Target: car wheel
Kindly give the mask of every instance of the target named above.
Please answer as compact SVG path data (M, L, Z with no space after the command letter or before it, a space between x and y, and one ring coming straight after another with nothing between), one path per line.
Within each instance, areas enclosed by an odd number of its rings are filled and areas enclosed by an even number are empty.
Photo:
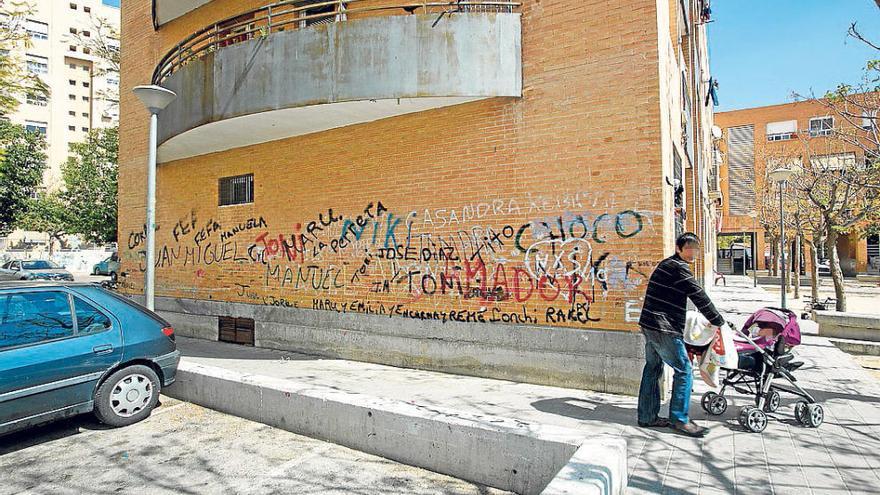
M111 272L110 275L110 279L112 283L116 283L117 281L117 273L115 272Z
M117 427L130 425L148 417L157 404L161 387L157 374L149 367L142 365L133 365L117 371L108 377L98 388L95 394L95 415L100 422Z

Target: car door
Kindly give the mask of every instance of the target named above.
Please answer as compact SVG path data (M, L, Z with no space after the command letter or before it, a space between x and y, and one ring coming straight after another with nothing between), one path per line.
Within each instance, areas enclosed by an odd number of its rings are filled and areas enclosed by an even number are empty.
M51 418L91 410L94 390L100 378L120 361L122 353L121 330L117 320L90 301L59 288L0 292L0 430Z
M15 261L10 261L3 264L0 268L0 280L12 280L12 266Z

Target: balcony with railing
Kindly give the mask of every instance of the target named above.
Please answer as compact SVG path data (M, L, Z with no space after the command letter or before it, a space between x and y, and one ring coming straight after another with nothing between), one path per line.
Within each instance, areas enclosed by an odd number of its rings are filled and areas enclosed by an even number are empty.
M521 96L522 86L520 3L503 1L403 2L391 0L334 0L307 2L281 2L242 13L203 27L178 43L158 61L152 81L176 92L181 96L160 115L159 161L167 161L416 112L488 98Z

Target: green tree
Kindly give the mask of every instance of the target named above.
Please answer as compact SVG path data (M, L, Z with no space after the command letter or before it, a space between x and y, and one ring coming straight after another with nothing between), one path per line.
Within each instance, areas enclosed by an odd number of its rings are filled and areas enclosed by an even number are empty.
M43 96L49 97L49 89L39 76L28 71L16 53L31 46L30 36L26 29L26 20L33 12L33 5L26 1L14 0L0 0L0 116L5 116L15 111L21 101L26 95Z
M64 190L59 194L67 209L67 234L79 234L89 240L101 243L115 241L117 237L118 139L118 127L93 130L85 142L70 145L71 155L62 169L64 185Z
M8 120L0 118L0 234L6 234L15 228L15 222L27 207L28 201L37 191L42 181L43 173L46 166L45 141L42 135L28 131L22 126L10 123Z
M57 193L43 193L28 201L26 210L19 215L17 225L22 229L46 233L50 236L49 253L52 254L55 240L63 245L69 219L67 206L61 199Z

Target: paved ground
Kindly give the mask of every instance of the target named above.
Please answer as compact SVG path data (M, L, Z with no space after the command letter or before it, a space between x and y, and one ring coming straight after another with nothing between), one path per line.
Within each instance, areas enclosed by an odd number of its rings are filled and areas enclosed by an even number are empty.
M782 408L762 435L745 432L735 420L739 407L749 403L749 399L733 397L729 411L720 417L710 417L699 408L698 400L706 386L697 385L692 404L692 417L712 428L710 435L699 441L667 431L644 430L635 426L635 398L406 369L341 360L321 359L305 355L180 338L180 347L188 360L206 364L420 404L462 410L470 413L509 417L529 422L560 425L595 433L621 434L628 442L630 479L629 493L799 493L876 493L880 480L880 385L848 355L816 335L813 322L803 322L807 334L796 352L806 364L797 374L801 383L825 405L826 423L818 429L807 429L798 425L792 416L794 399L784 398ZM714 299L730 321L741 322L755 309L775 303L775 298L762 289L752 289L750 278L728 277L728 287L715 289Z
M163 397L161 407L147 420L123 429L106 429L88 415L0 438L0 494L261 494L265 493L362 495L385 494L496 494L500 492L328 443L319 441Z

